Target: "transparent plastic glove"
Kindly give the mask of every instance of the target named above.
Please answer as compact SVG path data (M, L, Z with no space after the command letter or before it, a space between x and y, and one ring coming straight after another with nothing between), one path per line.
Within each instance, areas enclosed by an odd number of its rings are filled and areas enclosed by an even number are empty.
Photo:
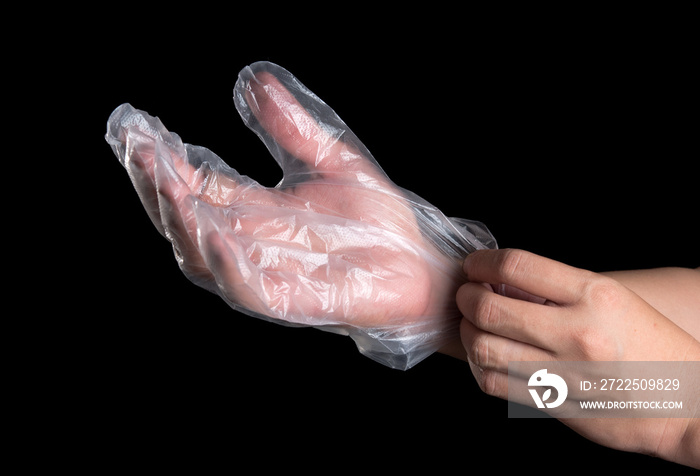
M447 218L423 199L394 185L364 146L332 110L285 69L264 61L242 69L234 90L235 105L246 125L259 135L285 173L282 181L274 188L265 188L249 177L242 176L207 149L183 143L157 119L126 104L116 109L109 118L106 139L127 171L153 223L172 244L181 269L194 283L216 292L235 309L254 316L291 325L312 326L351 336L362 353L391 367L407 369L459 335L460 314L455 303L456 288L465 280L460 267L465 256L475 249L495 247L495 240L480 223ZM237 156L233 161L251 159Z

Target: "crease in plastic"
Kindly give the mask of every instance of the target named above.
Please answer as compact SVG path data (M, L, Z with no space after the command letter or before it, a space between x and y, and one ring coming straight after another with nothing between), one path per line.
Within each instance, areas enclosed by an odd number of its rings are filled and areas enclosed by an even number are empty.
M496 240L481 222L448 217L421 197L394 184L361 142L331 108L282 67L261 61L243 69L234 88L234 104L245 124L258 135L283 170L285 176L277 186L268 190L249 177L242 176L209 149L184 143L157 119L124 103L108 118L106 139L127 172L147 212L159 232L171 242L180 268L192 282L220 295L232 308L249 315L289 326L310 326L351 337L362 354L392 368L409 369L459 335L460 315L455 302L456 289L465 279L460 266L465 256L476 249L497 248Z

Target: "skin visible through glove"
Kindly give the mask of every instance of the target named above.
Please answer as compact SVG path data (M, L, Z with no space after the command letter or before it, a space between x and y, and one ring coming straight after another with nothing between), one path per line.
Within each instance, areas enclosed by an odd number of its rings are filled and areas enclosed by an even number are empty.
M260 71L245 84L245 100L257 121L282 149L306 166L304 180L295 179L293 186L270 189L236 173L213 155L196 168L185 155L205 152L189 145L186 153L177 139L150 140L137 130L126 130L125 163L144 203L158 203L150 214L174 245L183 271L205 287L215 288L231 302L257 313L291 322L312 325L346 325L362 328L400 328L407 332L440 331L456 309L445 309L454 300L460 264L449 259L424 240L411 204L375 163L338 135L329 135L273 74ZM286 174L292 167L277 156Z

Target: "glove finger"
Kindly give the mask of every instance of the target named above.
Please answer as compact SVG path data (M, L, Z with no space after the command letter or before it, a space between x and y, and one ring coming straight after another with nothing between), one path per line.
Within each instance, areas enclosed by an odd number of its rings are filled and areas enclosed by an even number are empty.
M198 243L202 256L213 276L217 285L217 291L226 302L235 309L257 317L264 317L269 319L269 305L261 299L262 293L260 288L261 278L259 269L250 265L248 256L245 248L241 241L236 235L235 229L230 226L230 221L227 214L231 211L213 207L200 200L193 200L193 207L199 232L198 237Z
M173 245L176 257L181 268L190 279L201 286L211 290L216 287L213 275L203 257L198 240L201 229L195 213L195 204L199 202L200 209L227 207L235 202L237 207L252 203L258 204L264 209L276 210L279 203L274 194L248 177L240 176L226 165L208 149L188 145L186 147L189 162L201 164L197 169L186 170L191 176L184 178L175 170L173 159L166 148L156 145L156 159L154 171L160 214L165 235ZM238 220L234 228L247 235L252 234L257 220ZM202 183L198 191L192 191L188 183Z
M214 278L205 263L197 246L197 225L194 213L192 196L190 188L180 175L174 169L168 151L161 146L157 145L154 169L155 182L159 208L159 213L162 223L164 235L172 244L178 264L187 277L195 283L207 289L213 289Z
M127 103L116 109L109 118L105 138L122 164L126 168L143 203L159 230L163 231L156 193L155 180L156 146L162 156L167 158L171 165L172 171L182 179L190 193L216 205L227 205L236 199L238 186L253 182L246 177L242 177L208 149L184 144L177 134L169 132L157 117L153 117L142 111L137 110Z
M235 87L234 96L236 107L245 122L263 141L283 169L286 181L297 181L308 179L308 174L320 174L326 177L330 174L341 172L349 174L368 174L372 177L385 177L379 166L364 146L330 107L308 89L285 69L268 62L258 62L242 70Z
M167 132L158 119L149 120L128 104L122 104L112 113L107 123L107 131L105 138L126 170L148 215L160 233L164 235L153 175L153 170L155 162L155 141L164 138L161 130ZM169 141L173 144L177 142L175 138L169 136Z

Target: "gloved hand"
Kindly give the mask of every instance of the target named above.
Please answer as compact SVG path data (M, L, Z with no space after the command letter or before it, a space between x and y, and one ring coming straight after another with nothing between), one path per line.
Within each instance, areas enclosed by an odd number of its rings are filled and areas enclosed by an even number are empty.
M106 139L124 165L153 223L172 244L181 269L195 283L220 294L233 308L251 315L291 325L305 325L350 335L362 353L391 367L407 369L459 335L460 314L455 303L456 288L464 281L461 263L472 250L496 246L493 238L481 223L448 218L420 197L393 184L368 151L333 111L285 69L265 61L242 69L234 90L234 102L245 123L261 138L284 171L284 179L272 189L239 174L208 149L183 143L176 134L168 132L159 120L124 103L109 117Z

